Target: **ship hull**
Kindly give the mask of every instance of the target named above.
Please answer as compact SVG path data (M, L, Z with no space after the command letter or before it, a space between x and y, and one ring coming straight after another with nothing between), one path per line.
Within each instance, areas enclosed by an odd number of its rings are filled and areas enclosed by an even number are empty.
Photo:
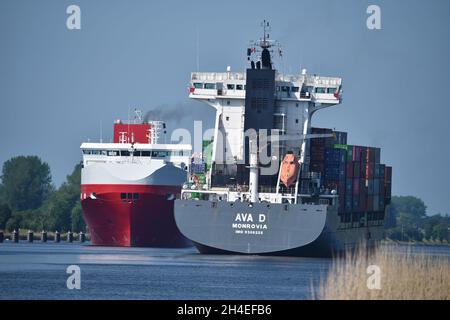
M84 217L93 245L106 246L168 247L178 248L192 246L192 243L181 234L176 225L174 217L174 200L180 193L182 185L186 177L186 171L162 161L155 160L148 164L134 163L93 163L83 167L81 174L81 200Z
M178 228L188 238L192 240L201 254L242 254L309 257L331 257L347 250L352 250L363 244L369 248L383 238L383 226L377 226L354 228L346 228L341 224L335 208L331 206L317 205L266 204L264 203L254 204L250 207L245 203L213 202L198 200L175 200L175 217ZM258 227L260 214L264 214L265 227ZM248 221L248 214L252 216L251 221L242 222L243 213Z
M180 192L180 186L154 186L132 185L82 185L82 194L95 194L95 200L89 196L81 201L85 220L89 230L92 244L102 246L126 246L149 247L187 247L193 244L182 235L176 226L173 213L174 196ZM128 198L121 199L124 192Z

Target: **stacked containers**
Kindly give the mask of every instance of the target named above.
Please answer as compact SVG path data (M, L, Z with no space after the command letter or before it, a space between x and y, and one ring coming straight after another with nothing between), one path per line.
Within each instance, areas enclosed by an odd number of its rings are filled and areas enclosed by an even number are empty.
M323 178L325 175L325 151L327 142L326 139L320 138L310 139L310 171L320 173ZM334 132L330 129L318 128L312 128L311 133L314 134L331 134Z
M330 129L312 128L312 133L334 133L333 138L311 139L311 164L310 171L315 172L321 172L323 179L323 186L331 190L336 189L339 195L339 214L344 222L353 222L359 225L361 219L367 213L368 219L380 220L384 218L385 205L389 204L391 193L392 168L380 163L381 153L381 148L347 145L347 134L343 132L334 132Z

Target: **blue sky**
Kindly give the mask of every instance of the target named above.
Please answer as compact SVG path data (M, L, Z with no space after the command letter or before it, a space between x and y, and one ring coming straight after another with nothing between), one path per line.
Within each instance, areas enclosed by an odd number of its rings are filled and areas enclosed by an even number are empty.
M54 182L59 185L80 159L79 144L84 141L99 139L102 122L104 141L112 136L112 122L118 118L127 119L129 108L139 107L144 111L154 109L167 110L169 128L183 127L191 129L194 120L203 120L205 128L212 126L214 114L207 106L187 100L187 88L190 72L197 69L197 29L199 37L199 59L201 71L224 71L229 64L233 70L240 71L246 68L245 51L249 41L260 36L260 20L269 19L272 25L271 37L278 39L284 49L284 58L276 64L281 72L298 73L304 67L311 73L344 77L344 100L342 105L317 113L312 124L349 132L349 143L382 147L382 162L394 166L393 193L397 195L414 195L423 198L429 208L429 214L450 212L446 197L447 183L450 179L449 123L450 107L446 96L450 83L450 30L449 26L450 2L445 0L420 1L412 0L380 1L346 0L248 1L124 1L1 0L0 9L0 164L14 155L37 154L51 166ZM81 30L70 31L66 27L66 7L74 3L81 7ZM382 30L366 29L366 8L371 4L380 5Z

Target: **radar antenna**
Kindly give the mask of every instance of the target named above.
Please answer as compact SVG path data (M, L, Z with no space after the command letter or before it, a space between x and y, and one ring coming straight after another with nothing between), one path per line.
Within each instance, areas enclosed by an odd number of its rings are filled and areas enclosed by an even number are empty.
M262 65L263 68L271 69L272 67L271 57L274 53L273 47L277 47L277 52L280 57L282 56L282 52L280 44L276 41L270 39L269 33L271 29L270 23L266 20L262 21L261 26L263 29L263 37L258 40L254 41L250 41L250 45L247 49L247 55L249 62L253 54L257 54L256 61L257 59L256 66L258 69ZM251 61L252 68L254 68L255 62ZM257 62L262 61L259 63Z

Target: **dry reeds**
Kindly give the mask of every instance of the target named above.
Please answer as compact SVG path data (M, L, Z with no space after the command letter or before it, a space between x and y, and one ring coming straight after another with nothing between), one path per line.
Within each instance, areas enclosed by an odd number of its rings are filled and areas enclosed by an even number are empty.
M362 245L356 252L349 252L343 257L334 259L328 274L321 279L318 290L312 289L313 298L338 300L369 300L373 299L392 300L427 299L450 300L450 260L448 256L431 256L424 253L413 253L410 249L403 253L391 246L377 246L369 255Z

